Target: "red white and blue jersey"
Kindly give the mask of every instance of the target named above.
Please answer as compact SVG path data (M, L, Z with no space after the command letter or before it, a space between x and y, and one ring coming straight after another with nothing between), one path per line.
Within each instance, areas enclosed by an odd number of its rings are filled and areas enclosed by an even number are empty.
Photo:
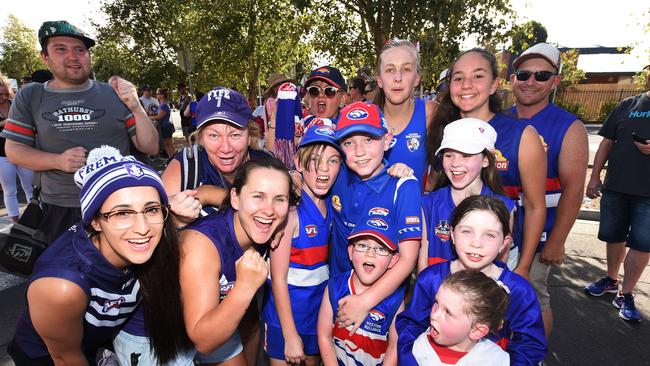
M499 173L504 190L507 196L516 202L520 201L523 190L520 176L518 156L519 152L519 147L522 135L527 124L503 113L497 113L489 122L492 127L497 131L497 138L494 151L496 167ZM520 248L523 238L522 232L523 226L523 213L518 209L515 214L513 236L514 245Z
M440 188L422 197L422 206L424 214L423 218L426 225L428 248L428 265L454 260L457 256L452 246L450 220L452 212L456 206L452 197L452 186L448 185ZM514 201L507 197L494 193L487 185L483 184L480 195L494 196L500 198L504 203L509 212L513 209L515 205Z
M449 365L464 366L476 365L487 366L510 366L509 355L497 345L489 340L483 339L476 343L472 349L455 362L445 361L445 357L441 357L436 351L437 350L444 354L443 350L447 352L454 352L443 346L437 345L433 339L425 332L418 337L413 344L412 353L416 362L412 363L405 360L400 362L400 366L445 366Z
M294 322L299 334L316 335L318 314L329 276L327 261L329 240L331 227L331 217L329 213L324 217L307 193L303 191L300 202L297 207L299 235L292 239L287 280ZM263 320L270 325L281 328L271 287L272 278L268 277L265 289L265 301L262 314Z
M337 179L333 187L330 200L333 208L333 225L330 252L330 273L335 274L351 271L352 266L347 249L349 236L357 223L362 219L367 217L370 210L375 214L388 216L398 234L398 241L421 240L421 192L419 184L413 176L402 178L391 177L386 171L386 161L384 161L385 166L378 174L366 180L362 180L344 165L340 169Z
M243 251L236 237L234 226L234 212L232 208L200 218L184 228L186 230L194 230L200 232L211 240L219 253L221 265L221 272L219 280L220 292L220 301L223 301L234 286L236 281L236 273L235 264L238 259L243 255Z
M333 328L332 333L338 364L342 366L373 366L382 365L385 354L388 347L388 333L394 318L404 298L405 286L401 286L371 310L362 324L351 337L349 333L352 327L343 328L333 318ZM338 308L338 301L348 295L356 294L352 277L353 270L346 273L342 273L334 276L328 281L328 293L331 306L334 314Z
M574 115L550 102L546 107L529 119L519 119L533 126L539 134L547 156L546 203L546 219L542 236L537 248L537 252L541 252L543 245L553 228L555 222L557 207L562 191L561 183L559 177L559 157L563 141L566 134L572 123L579 118ZM511 111L514 115L516 111L515 107L511 107ZM522 215L526 214L521 207Z
M498 279L510 288L509 303L504 318L503 328L488 337L509 353L511 365L536 365L545 358L547 350L547 342L545 337L540 307L534 290L527 280L508 269L504 263L494 262L503 270ZM444 262L427 267L418 276L411 301L403 312L398 315L396 321L396 327L398 335L398 364L414 364L412 349L415 339L429 327L429 319L432 307L435 301L435 296L444 279L450 274L450 262Z
M72 282L83 290L89 302L83 317L83 335L80 346L90 365L95 364L95 356L99 347L111 341L134 311L141 298L140 285L131 270L124 271L112 265L99 251L88 237L81 223L71 227L49 246L37 261L28 285L41 278L49 277L62 279ZM28 308L21 316L18 321L14 338L18 347L30 358L49 357L47 346L37 333L32 323Z
M414 175L418 180L423 190L426 180L425 181L427 163L426 150L426 105L424 99L415 99L415 107L412 116L405 129L399 134L394 136L390 144L390 149L384 153L389 165L402 162L414 170Z

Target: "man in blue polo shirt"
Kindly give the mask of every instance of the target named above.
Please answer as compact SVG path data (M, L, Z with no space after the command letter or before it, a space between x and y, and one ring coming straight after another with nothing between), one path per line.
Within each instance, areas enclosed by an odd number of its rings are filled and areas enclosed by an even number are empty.
M361 324L371 309L402 285L414 268L417 258L421 236L421 216L420 187L418 181L412 176L401 178L392 177L387 173L384 153L389 147L392 135L388 133L385 121L378 106L362 102L355 102L341 110L336 133L336 137L345 155L345 165L341 169L332 191L331 200L334 215L330 256L330 271L332 275L351 270L352 266L347 254L347 238L359 220L370 212L386 216L395 223L398 234L400 261L368 290L362 294L348 296L340 300L337 320L345 327L354 323L353 331Z

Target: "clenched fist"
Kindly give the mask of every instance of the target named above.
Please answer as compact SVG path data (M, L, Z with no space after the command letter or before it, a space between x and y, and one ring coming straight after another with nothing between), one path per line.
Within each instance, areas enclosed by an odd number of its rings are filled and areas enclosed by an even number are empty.
M253 248L249 248L236 263L236 286L255 292L265 281L269 272L267 263Z
M142 108L138 96L137 91L134 85L128 81L118 76L113 76L107 81L111 86L121 101L132 111L138 108Z

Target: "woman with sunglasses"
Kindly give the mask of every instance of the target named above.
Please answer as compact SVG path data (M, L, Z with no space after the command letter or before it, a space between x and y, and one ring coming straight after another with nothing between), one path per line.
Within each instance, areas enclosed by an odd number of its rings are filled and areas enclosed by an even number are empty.
M495 155L497 168L507 195L524 208L516 210L514 229L514 252L508 264L515 272L527 278L535 251L544 226L546 211L545 196L546 174L546 155L539 135L532 126L528 126L501 112L501 101L496 93L498 86L498 71L496 57L486 49L476 48L460 53L448 71L449 89L442 92L440 105L427 138L430 151L436 151L440 146L444 128L447 124L460 118L476 118L488 122L497 132ZM517 263L517 250L521 258ZM509 259L505 253L502 259Z
M76 172L74 179L81 188L81 203L82 221L70 228L48 247L38 260L27 287L27 309L18 322L14 339L7 349L17 365L94 365L98 350L112 340L116 333L133 313L142 298L146 322L154 349L161 361L170 360L177 352L192 347L185 333L181 307L178 269L180 258L179 248L173 225L168 220L168 200L161 181L156 172L131 156L122 157L117 149L104 146L90 152L87 165Z

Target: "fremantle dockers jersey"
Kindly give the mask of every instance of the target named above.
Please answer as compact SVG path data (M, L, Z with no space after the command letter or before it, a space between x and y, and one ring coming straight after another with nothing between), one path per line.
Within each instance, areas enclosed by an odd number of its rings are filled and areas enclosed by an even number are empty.
M401 162L405 164L414 170L414 175L420 183L420 187L423 189L426 182L425 177L427 164L426 149L426 105L424 99L416 99L413 114L405 129L397 135L394 136L390 144L390 149L385 153L385 157L390 165Z
M99 347L111 341L132 313L140 300L140 286L131 270L124 271L111 265L90 240L80 223L71 227L49 246L36 263L34 272L29 281L30 285L37 279L48 277L64 279L73 283L80 287L89 299L83 321L83 336L81 346L83 352L91 365L95 363L95 355ZM29 310L26 310L19 319L16 328L15 340L19 348L30 358L44 357L49 355L46 345L32 325Z
M227 294L231 291L235 284L236 276L235 262L243 255L243 251L236 238L234 226L234 210L230 208L225 211L203 217L194 222L185 228L197 231L208 237L215 246L219 253L221 264L221 274L219 279L220 291L220 301L223 301Z
M338 364L343 366L373 366L382 365L388 345L388 332L398 309L404 299L405 285L399 288L371 310L365 320L353 335L348 335L351 327L343 328L333 318L333 328L332 333ZM352 278L353 271L339 274L328 281L328 293L333 312L336 313L339 300L347 295L356 294Z
M298 236L292 239L287 280L294 322L299 334L316 335L318 314L329 275L327 262L329 237L331 228L331 219L329 209L325 218L307 193L303 190L300 203L297 207L299 230ZM266 294L262 317L270 325L281 328L271 287L270 274L265 287Z

